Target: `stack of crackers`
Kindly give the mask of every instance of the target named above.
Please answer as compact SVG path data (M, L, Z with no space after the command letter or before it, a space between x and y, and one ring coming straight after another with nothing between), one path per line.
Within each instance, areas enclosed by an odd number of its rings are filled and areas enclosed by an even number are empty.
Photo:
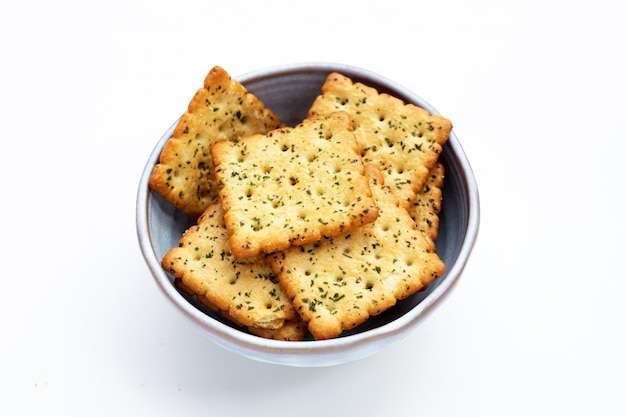
M398 301L424 289L444 272L446 267L435 251L445 167L437 160L452 128L450 121L337 73L329 74L306 119L296 126L286 126L277 115L220 67L214 67L205 78L204 87L198 90L161 153L148 186L196 221L162 260L162 267L174 276L176 286L211 309L260 337L282 340L333 339L393 306Z

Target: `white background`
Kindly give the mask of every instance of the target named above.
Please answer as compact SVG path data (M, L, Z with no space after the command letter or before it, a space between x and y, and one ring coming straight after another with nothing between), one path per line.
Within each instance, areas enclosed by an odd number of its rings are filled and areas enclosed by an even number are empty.
M277 415L572 416L625 416L626 360L624 242L624 176L625 15L619 1L364 1L126 1L88 2L63 0L3 2L0 8L0 92L2 139L0 147L2 274L0 293L0 416L65 415L233 415L273 416ZM158 138L182 113L211 66L220 65L235 76L267 66L306 61L331 61L369 69L406 86L450 118L474 170L481 195L481 228L475 248L461 281L443 305L409 336L367 359L328 368L292 368L261 363L229 353L188 325L159 292L140 254L135 232L135 199L140 173Z

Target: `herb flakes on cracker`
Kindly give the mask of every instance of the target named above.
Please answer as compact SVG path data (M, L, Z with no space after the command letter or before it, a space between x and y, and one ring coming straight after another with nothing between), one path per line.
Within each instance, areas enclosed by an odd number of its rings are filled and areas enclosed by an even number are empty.
M324 117L335 111L346 111L350 116L359 145L364 163L375 162L381 169L387 185L392 186L403 207L408 208L412 204L427 178L429 170L437 161L443 145L448 139L453 125L448 119L431 114L423 108L410 104L406 104L398 98L382 93L369 86L356 82L337 72L328 75L320 95L316 98L309 111L308 118Z
M215 165L215 173L220 189L219 198L224 209L225 223L230 236L231 250L236 257L244 258L286 249L293 245L299 246L316 241L325 236L335 236L376 220L377 209L372 196L354 135L347 115L341 111L319 120L306 120L294 128L282 128L265 134L248 137L236 142L222 142L214 144L211 151Z
M445 264L430 248L430 244L388 186L384 185L379 169L375 164L366 164L372 191L379 208L379 215L375 222L355 229L344 235L324 239L302 247L294 247L270 255L268 259L282 286L315 339L320 340L334 338L364 322L372 315L377 315L390 308L399 300L407 297L424 288L445 272Z
M179 246L171 249L162 259L162 267L174 276L178 287L189 295L195 295L199 301L213 311L220 312L224 317L241 326L247 326L252 333L263 333L267 337L289 337L291 341L304 337L304 332L297 333L297 324L300 320L265 259L257 258L244 261L234 258L230 250L223 220L223 213L220 204L212 204L199 218L196 225L189 228L180 239Z
M164 197L172 204L194 220L200 216L205 209L217 199L217 191L213 174L213 162L210 155L210 147L213 143L225 140L235 141L245 136L266 132L281 126L281 122L277 116L222 68L216 66L210 70L204 81L204 87L198 90L188 106L188 110L179 120L172 135L161 152L159 162L154 168L149 181L150 188Z

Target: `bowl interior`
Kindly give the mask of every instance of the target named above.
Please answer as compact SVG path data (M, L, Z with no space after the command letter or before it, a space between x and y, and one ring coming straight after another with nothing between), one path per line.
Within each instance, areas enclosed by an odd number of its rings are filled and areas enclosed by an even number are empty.
M376 330L376 337L385 332L387 326L392 333L401 333L404 329L392 324L402 318L404 328L420 320L447 292L458 278L464 266L476 236L478 225L478 209L477 192L471 170L456 136L453 131L440 157L446 169L439 232L436 242L436 251L448 267L445 274L430 285L427 289L399 302L392 308L350 331L344 332L340 338L344 340ZM341 65L303 64L258 71L236 78L270 108L288 125L294 126L305 118L327 75L334 70L340 72L356 81L362 82L377 89L424 108L434 114L439 113L424 100L389 80L357 68ZM142 222L140 218L145 213L145 227L148 236L142 246L147 261L160 286L171 294L174 280L160 268L160 260L164 254L177 244L183 232L194 222L155 193L147 189L147 178L157 160L161 149L173 132L174 124L163 136L155 148L148 162L140 186L140 200L145 196L145 201L138 201L138 226L141 242ZM215 331L215 319L223 329L227 328L246 333L243 329L233 325L218 314L214 314L190 297L180 294L188 305L178 306L195 317L201 326L211 326L211 331ZM303 342L289 342L259 341L265 348L275 342L284 350L301 343L327 345L337 342L312 340ZM229 338L234 334L229 330L225 330ZM187 309L202 312L199 316Z

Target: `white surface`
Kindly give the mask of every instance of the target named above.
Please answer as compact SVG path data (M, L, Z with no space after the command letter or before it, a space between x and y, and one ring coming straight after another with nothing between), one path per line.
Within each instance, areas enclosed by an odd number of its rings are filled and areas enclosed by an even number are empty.
M281 415L392 415L409 412L429 416L616 416L626 414L623 392L626 387L624 280L623 132L625 81L623 13L619 2L491 1L449 1L408 3L388 0L369 7L369 2L149 2L112 0L107 2L11 2L0 6L0 98L3 128L1 175L3 200L1 216L3 283L0 295L0 415ZM212 65L221 65L234 75L282 63L326 60L368 68L411 88L451 120L473 166L481 193L482 223L477 245L463 277L449 298L419 329L387 350L363 360L332 368L302 369L262 364L231 354L203 337L167 304L153 282L137 247L134 218L136 188L143 164L160 136L180 114Z

